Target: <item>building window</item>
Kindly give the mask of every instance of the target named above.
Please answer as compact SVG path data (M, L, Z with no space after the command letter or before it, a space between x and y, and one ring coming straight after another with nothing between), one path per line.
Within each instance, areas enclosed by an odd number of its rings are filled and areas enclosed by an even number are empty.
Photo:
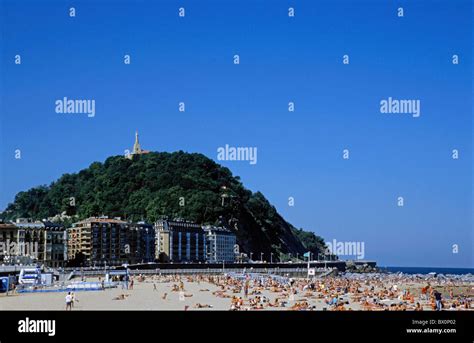
M199 260L199 233L197 233L195 234L196 244L196 260Z
M182 234L181 232L178 232L178 260L181 260L181 256L182 254L181 250Z
M186 258L187 260L191 260L190 250L191 246L191 234L192 233L188 232L186 234Z

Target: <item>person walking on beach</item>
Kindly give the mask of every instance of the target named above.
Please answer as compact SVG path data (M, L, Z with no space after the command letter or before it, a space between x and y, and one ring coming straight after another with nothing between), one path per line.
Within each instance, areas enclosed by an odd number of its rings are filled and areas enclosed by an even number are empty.
M74 307L75 302L79 302L79 301L76 296L74 292L71 292L71 308L75 308Z
M436 291L435 290L434 294L436 305L436 311L441 311L442 309L442 296L440 292Z
M66 311L71 310L72 310L72 297L71 292L68 292L68 293L65 298L66 306Z

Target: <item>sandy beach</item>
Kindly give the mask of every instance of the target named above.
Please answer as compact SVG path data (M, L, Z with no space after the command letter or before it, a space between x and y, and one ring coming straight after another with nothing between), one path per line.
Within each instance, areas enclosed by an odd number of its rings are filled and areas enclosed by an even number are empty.
M331 277L319 279L289 279L283 283L264 276L259 276L253 279L247 276L231 277L227 275L213 276L175 276L171 277L153 276L134 277L128 290L119 282L117 287L96 291L76 291L73 311L88 310L328 310L332 311L349 310L435 310L434 294L438 291L443 300L443 310L473 310L474 282L455 279L426 279L410 276L359 276ZM13 293L0 295L0 310L65 310L65 298L67 291L42 293Z
M213 296L211 292L217 290L217 287L208 283L196 284L198 283L184 281L185 287L185 294L193 294L193 297L180 297L180 292L172 292L172 283L168 282L164 283L155 282L157 290L155 290L152 282L137 282L134 286L134 290L123 290L120 286L116 288L108 289L101 291L90 291L74 292L77 300L74 306L74 310L184 310L186 305L192 307L197 303L208 304L213 305L215 309L226 310L230 309L230 299L226 299ZM68 292L55 292L53 293L28 293L6 296L4 294L0 295L0 310L65 310L65 297ZM123 300L112 300L122 294L129 295ZM163 297L166 292L168 294L164 300ZM209 289L209 291L201 291L205 289Z

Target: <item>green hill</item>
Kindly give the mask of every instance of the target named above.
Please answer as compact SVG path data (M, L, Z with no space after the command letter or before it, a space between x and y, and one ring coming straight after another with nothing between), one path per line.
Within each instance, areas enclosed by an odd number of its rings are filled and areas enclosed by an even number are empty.
M151 153L134 157L132 160L119 156L110 157L103 163L95 162L85 169L73 174L65 174L51 185L37 187L17 194L14 201L1 215L3 220L10 220L21 217L39 219L50 217L65 212L69 215L75 215L80 219L92 216L106 215L135 221L143 219L152 222L165 216L172 218L179 217L199 223L224 225L232 229L236 234L241 251L248 253L253 252L255 257L261 252L279 254L302 254L309 249L314 253L322 251L324 244L323 239L311 233L296 229L282 218L276 210L260 192L253 193L244 187L238 177L234 177L228 168L223 167L201 154L191 154L180 151L173 153Z

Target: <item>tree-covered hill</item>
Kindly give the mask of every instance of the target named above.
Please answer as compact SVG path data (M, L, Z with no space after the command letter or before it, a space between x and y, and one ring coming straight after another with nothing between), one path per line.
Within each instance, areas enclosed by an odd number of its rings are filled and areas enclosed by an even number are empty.
M297 230L280 216L276 210L260 192L253 193L244 187L238 177L234 177L228 168L223 167L201 154L191 154L180 151L173 153L160 153L154 152L129 159L119 156L110 157L104 163L94 162L89 167L74 174L65 174L51 185L37 187L17 194L14 201L1 215L4 220L23 218L43 219L65 212L80 219L92 216L106 215L110 217L121 217L128 220L145 220L152 222L162 217L181 218L199 223L224 225L232 229L236 234L241 251L248 253L253 252L255 257L262 251L268 260L270 252L277 254L283 253L302 254L309 249L315 253L323 250L324 241L313 233Z

